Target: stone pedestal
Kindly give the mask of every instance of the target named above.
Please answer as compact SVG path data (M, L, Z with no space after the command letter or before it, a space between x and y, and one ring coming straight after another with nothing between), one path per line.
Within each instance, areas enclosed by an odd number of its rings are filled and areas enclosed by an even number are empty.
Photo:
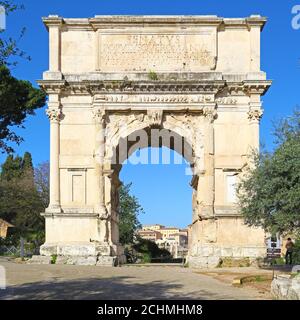
M125 257L121 246L117 245L111 245L104 243L91 242L89 243L68 243L70 244L53 243L45 244L41 246L40 251L41 255L46 257L53 256L57 256L56 260L56 264L88 265L107 266L115 266L127 262Z
M253 262L258 258L267 256L266 255L265 235L263 230L259 228L251 228L245 225L242 217L222 217L224 218L213 219L209 219L195 222L192 228L197 236L193 238L192 242L190 243L188 261L190 267L197 268L213 268L221 265L223 259L228 259L236 260L241 259L248 259L249 263Z

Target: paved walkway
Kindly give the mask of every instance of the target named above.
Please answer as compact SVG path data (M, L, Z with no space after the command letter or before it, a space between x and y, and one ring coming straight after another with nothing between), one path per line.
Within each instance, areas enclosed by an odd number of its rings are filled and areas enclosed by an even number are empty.
M100 300L111 299L260 299L264 298L256 290L249 288L237 288L228 283L216 279L208 275L197 273L191 269L172 266L149 266L140 267L136 266L111 268L107 267L60 265L37 265L19 264L0 257L0 265L6 268L7 290L0 290L0 299L96 299Z

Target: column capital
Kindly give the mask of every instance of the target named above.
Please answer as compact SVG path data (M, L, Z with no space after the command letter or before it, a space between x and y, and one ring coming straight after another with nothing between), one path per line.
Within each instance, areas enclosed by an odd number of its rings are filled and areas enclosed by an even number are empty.
M203 113L203 114L207 120L211 123L215 122L214 121L217 117L217 112L215 108L215 106L211 107L207 107L209 106L205 107L204 106Z
M58 108L48 108L47 110L46 108L46 113L51 123L52 122L59 122L61 120L62 114L61 110Z
M101 107L94 107L92 111L93 117L97 123L104 125L106 122L106 112L105 108Z
M263 110L259 108L254 108L256 109L250 109L248 112L248 118L250 121L250 123L259 123L261 118L262 118L263 112Z

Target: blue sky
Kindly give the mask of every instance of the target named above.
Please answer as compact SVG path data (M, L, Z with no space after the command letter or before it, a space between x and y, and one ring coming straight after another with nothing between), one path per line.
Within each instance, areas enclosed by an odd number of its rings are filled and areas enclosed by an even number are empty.
M272 120L291 114L292 110L299 104L300 46L300 30L294 30L291 26L292 15L291 10L294 5L300 4L300 0L296 1L283 0L279 1L261 0L242 1L238 0L211 0L205 1L197 0L153 0L149 1L123 0L111 0L107 1L97 0L74 1L68 0L22 0L25 9L11 15L7 20L7 28L6 33L11 36L17 37L22 27L26 26L27 32L18 45L31 56L32 62L22 61L12 71L16 77L29 80L36 85L34 80L42 78L42 72L48 69L48 34L41 21L41 17L51 14L58 14L65 17L89 17L98 14L189 14L193 15L206 14L212 14L227 17L243 17L253 14L260 14L268 17L268 22L262 34L261 58L262 70L266 71L268 78L274 81L272 87L263 99L265 112L261 125L261 140L269 150L273 147L272 130ZM121 170L121 178L126 182L133 182L132 192L137 196L145 210L146 214L141 217L142 223L158 223L184 226L191 222L191 189L188 184L190 177L185 175L185 165L128 165ZM38 111L36 116L28 118L25 124L26 130L19 130L25 140L21 145L15 148L17 153L22 154L26 151L31 151L35 165L49 159L49 124L43 109ZM0 155L0 160L2 163L6 156Z

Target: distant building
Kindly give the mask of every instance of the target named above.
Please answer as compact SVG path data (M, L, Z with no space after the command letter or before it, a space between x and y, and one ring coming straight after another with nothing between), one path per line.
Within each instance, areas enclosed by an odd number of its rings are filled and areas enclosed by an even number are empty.
M183 257L187 256L188 246L188 238L189 234L188 229L181 229L177 227L166 227L162 225L158 224L153 224L151 225L143 225L141 231L140 229L137 233L141 238L149 240L154 242L161 248L167 249L171 253L174 258Z
M171 234L178 233L180 232L180 229L176 227L164 227L159 230L162 234L163 239L168 238L169 238Z
M142 226L142 230L152 230L157 231L162 229L163 227L164 229L164 226L159 224L154 224L152 225L144 225Z
M148 229L150 230L138 230L137 234L143 239L149 240L155 242L160 239L162 238L162 234L160 232L153 230Z
M13 227L14 227L13 225L2 219L0 219L0 238L6 238L7 236L7 234L8 228Z
M180 233L182 232L176 232L178 233L170 234L170 236L166 239L171 239L175 241L178 245L183 246L187 246L188 244L188 239L187 235Z

